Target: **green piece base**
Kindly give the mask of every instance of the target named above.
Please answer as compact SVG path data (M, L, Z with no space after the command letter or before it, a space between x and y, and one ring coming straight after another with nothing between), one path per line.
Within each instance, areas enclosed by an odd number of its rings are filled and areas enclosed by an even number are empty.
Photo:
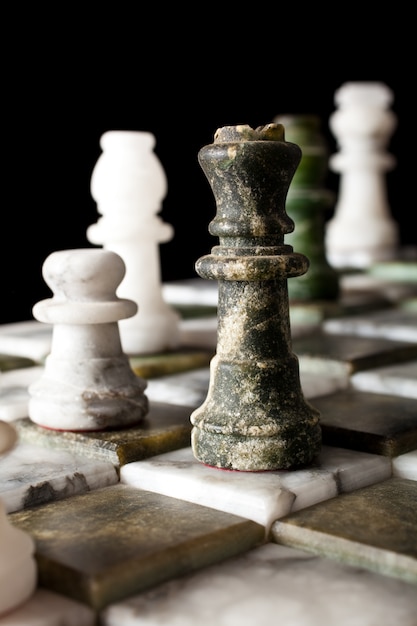
M207 431L194 426L191 433L191 438L193 453L197 460L206 465L223 469L253 472L254 471L270 471L282 469L294 469L310 464L319 453L321 449L321 430L319 425L315 424L310 431L299 432L298 436L290 441L278 436L262 437L254 437L220 434Z

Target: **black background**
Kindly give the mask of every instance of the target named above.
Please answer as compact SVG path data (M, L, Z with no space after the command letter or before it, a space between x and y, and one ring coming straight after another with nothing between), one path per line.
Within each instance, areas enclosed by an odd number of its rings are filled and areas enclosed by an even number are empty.
M131 12L111 8L93 15L76 14L62 4L59 15L48 10L43 16L37 9L10 17L3 27L11 31L3 61L3 210L1 260L3 284L0 323L32 319L32 305L51 294L41 275L43 260L55 250L93 246L86 238L86 229L100 217L90 191L91 175L100 153L100 135L109 130L146 130L156 135L155 151L167 175L168 189L159 216L175 228L172 241L160 245L161 269L163 281L195 277L194 262L218 243L208 234L208 225L215 213L214 198L196 158L201 147L212 142L217 127L247 123L254 128L271 122L276 115L291 113L319 114L331 154L337 149L327 122L335 109L334 92L348 81L382 81L393 90L398 125L388 147L397 160L396 168L386 175L389 201L393 217L399 224L402 245L416 244L414 168L405 139L416 134L409 103L412 78L411 45L406 30L395 34L395 16L365 24L352 15L350 26L339 15L310 14L295 6L292 14L226 15L203 7L196 13L193 9L137 7ZM338 176L329 171L327 185L337 192Z

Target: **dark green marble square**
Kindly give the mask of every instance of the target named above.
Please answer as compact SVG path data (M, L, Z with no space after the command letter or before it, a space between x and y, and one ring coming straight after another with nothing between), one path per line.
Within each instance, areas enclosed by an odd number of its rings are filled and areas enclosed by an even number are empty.
M391 457L408 452L417 448L417 399L361 391L353 389L346 389L324 396L313 398L312 403L320 412L320 422L322 430L322 439L324 444L332 446L352 449L365 452L379 454Z
M2 354L0 352L0 371L4 372L23 368L32 367L39 364L27 357L18 356L14 355Z
M395 577L417 584L417 481L398 478L391 479L330 499L289 515L274 522L271 529L271 537L277 543L311 552L317 555L328 557L352 565L369 569L378 573Z
M124 485L119 484L9 515L12 524L30 534L34 539L39 585L84 603L97 610L166 581L242 553L264 542L264 527L253 521L203 506Z
M130 365L136 375L141 377L147 380L153 378L186 371L202 367L207 366L213 356L213 351L200 349L185 349L155 354L132 356L129 357Z
M414 359L417 357L417 343L410 343L382 338L368 337L353 335L327 333L319 331L304 336L294 337L292 344L293 352L298 356L301 366L306 370L313 371L318 368L326 375L326 370L330 375L334 373L335 368L342 369L349 375L359 371Z
M165 403L151 402L149 412L141 424L133 427L118 430L82 432L56 431L39 426L26 417L14 422L21 441L48 447L64 449L75 454L98 460L103 460L111 462L116 466L188 446L190 445L191 428L190 415L192 411L189 407Z

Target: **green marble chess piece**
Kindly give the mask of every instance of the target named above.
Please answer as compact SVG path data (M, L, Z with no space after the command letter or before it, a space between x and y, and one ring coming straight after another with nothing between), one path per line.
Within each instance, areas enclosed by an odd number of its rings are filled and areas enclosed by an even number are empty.
M310 264L309 271L295 280L288 280L289 302L336 301L340 294L338 273L327 261L325 250L325 213L334 206L335 194L324 186L328 167L328 150L324 135L321 131L321 121L318 116L311 114L278 115L273 121L284 126L287 140L296 143L302 149L302 158L290 185L286 201L286 211L295 224L294 230L286 235L285 241L309 258Z
M289 185L301 158L301 150L297 144L286 142L284 128L281 124L270 124L254 130L247 125L219 128L216 133L213 144L203 147L198 154L199 162L213 190L218 212L209 225L209 233L219 238L219 245L212 248L211 253L196 260L196 271L201 277L218 281L218 328L216 353L210 363L210 383L206 400L191 415L193 453L196 459L207 465L230 470L255 471L295 468L310 463L321 449L321 431L318 411L306 401L301 390L298 359L291 349L291 338L287 279L306 273L309 260L284 242L284 235L292 230L294 224L285 212L285 200Z

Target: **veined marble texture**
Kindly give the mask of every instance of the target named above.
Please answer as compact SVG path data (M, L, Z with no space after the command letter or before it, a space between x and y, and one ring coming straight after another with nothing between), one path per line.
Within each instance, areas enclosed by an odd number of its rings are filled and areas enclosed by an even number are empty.
M351 385L356 389L367 391L397 395L417 399L417 360L414 359L403 363L399 363L391 365L387 365L356 373L351 376Z
M35 361L41 362L49 353L51 348L52 332L53 324L45 324L35 320L29 320L27 321L0 325L0 353L26 357L33 359Z
M411 480L417 480L417 450L413 450L415 451L408 452L393 458L392 460L393 470L393 476L410 479Z
M28 416L28 407L29 395L28 388L31 383L38 379L43 371L43 365L28 367L2 372L0 375L0 419L7 421L11 421Z
M120 479L122 483L214 508L250 519L265 526L267 535L273 521L287 514L304 508L318 502L334 497L340 493L350 491L388 478L392 472L391 461L385 457L338 448L323 447L317 463L306 469L257 472L247 472L231 471L207 467L196 460L190 448L185 448L153 457L149 459L125 464L120 469Z
M41 504L117 483L119 479L115 467L109 462L96 461L71 454L63 450L46 448L29 444L18 442L16 446L0 459L0 497L4 504L7 514Z
M280 545L266 544L217 565L159 586L149 591L108 607L102 614L102 626L196 626L270 626L274 624L289 626L414 626L417 622L417 602L416 587L408 583Z
M399 308L389 308L372 312L367 312L366 315L353 315L323 321L323 328L325 332L332 333L356 334L361 336L370 337L382 337L398 341L413 342L417 342L417 315L412 311Z
M412 297L416 295L416 281L411 279L411 275L406 276L407 269L408 264L402 265L402 278L405 280L399 280L397 275L394 281L393 277L371 275L372 268L369 268L368 272L348 273L340 275L340 285L343 293L351 292L372 294L371 293L382 295L387 300L395 304L402 300ZM416 272L413 266L411 271Z

